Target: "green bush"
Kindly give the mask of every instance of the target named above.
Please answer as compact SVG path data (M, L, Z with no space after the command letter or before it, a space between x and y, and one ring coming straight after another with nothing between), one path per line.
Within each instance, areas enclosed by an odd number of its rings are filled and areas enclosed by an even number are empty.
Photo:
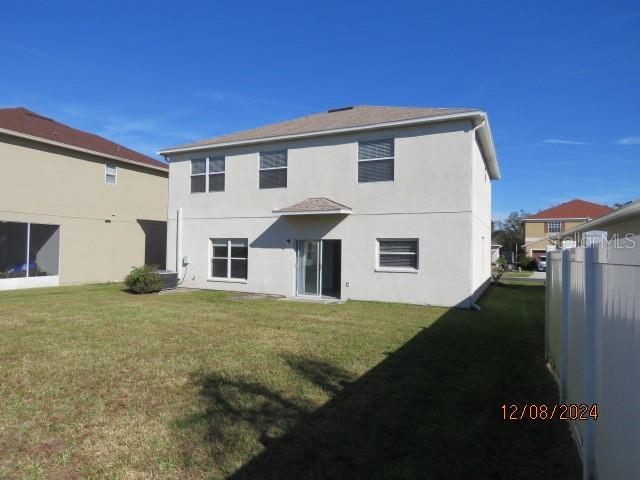
M519 259L519 263L521 267L525 270L535 270L537 267L536 261L533 257L523 256Z
M156 274L157 266L145 265L141 267L134 267L127 276L124 281L129 290L134 293L151 293L160 291L163 286L163 279L157 272Z

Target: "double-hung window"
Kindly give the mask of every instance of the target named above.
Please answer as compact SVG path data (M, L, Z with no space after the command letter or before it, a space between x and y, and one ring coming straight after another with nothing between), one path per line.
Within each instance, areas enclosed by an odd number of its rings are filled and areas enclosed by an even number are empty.
M191 193L198 193L207 192L224 191L225 187L225 156L215 156L217 157L197 158L191 160Z
M115 161L105 161L105 183L110 184L117 184L117 166Z
M242 280L247 280L248 254L248 239L211 239L211 268L210 275L211 279Z
M394 138L387 139L360 141L358 144L358 182L363 183L385 181L394 181Z
M208 158L208 192L220 191L224 191L225 187L225 157L221 156L213 157Z
M417 239L378 239L377 257L377 268L383 270L401 270L418 271L418 245L419 243Z
M561 222L559 221L551 221L549 222L548 223L548 233L557 233L561 232Z
M280 188L287 188L287 150L278 150L280 151L260 152L259 181L259 189Z
M191 193L198 193L206 191L206 158L191 159Z

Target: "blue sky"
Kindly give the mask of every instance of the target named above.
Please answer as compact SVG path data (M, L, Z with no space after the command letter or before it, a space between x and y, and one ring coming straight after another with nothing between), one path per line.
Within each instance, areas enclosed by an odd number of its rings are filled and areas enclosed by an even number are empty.
M211 0L186 2L131 1L125 2L10 2L3 6L0 65L0 106L24 106L81 129L92 131L151 155L161 147L274 122L339 106L358 104L481 108L489 113L504 180L494 183L494 217L501 218L514 209L533 211L576 197L609 204L640 198L640 5L637 1L613 2L387 2L248 2Z

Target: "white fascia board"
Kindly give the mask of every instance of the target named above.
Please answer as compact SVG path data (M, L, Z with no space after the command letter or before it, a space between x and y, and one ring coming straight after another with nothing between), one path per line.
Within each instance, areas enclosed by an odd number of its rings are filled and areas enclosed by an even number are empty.
M0 133L33 141L35 142L47 144L75 151L86 153L93 155L143 167L168 173L168 166L166 168L155 166L121 157L91 150L60 142L50 140L40 137L34 136L11 130L0 128Z

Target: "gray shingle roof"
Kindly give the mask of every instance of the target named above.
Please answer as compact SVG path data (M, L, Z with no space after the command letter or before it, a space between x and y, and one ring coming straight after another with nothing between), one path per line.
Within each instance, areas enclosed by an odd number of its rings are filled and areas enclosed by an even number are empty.
M252 129L206 139L165 149L164 151L174 150L221 144L231 142L251 141L282 136L321 132L331 130L359 127L384 123L457 114L461 113L477 111L476 109L450 108L425 108L378 106L368 106L364 105L313 114L278 123L268 125Z
M331 212L342 213L346 211L351 211L351 208L339 203L324 197L318 197L314 198L309 198L290 206L275 210L274 213L302 213L325 212Z

